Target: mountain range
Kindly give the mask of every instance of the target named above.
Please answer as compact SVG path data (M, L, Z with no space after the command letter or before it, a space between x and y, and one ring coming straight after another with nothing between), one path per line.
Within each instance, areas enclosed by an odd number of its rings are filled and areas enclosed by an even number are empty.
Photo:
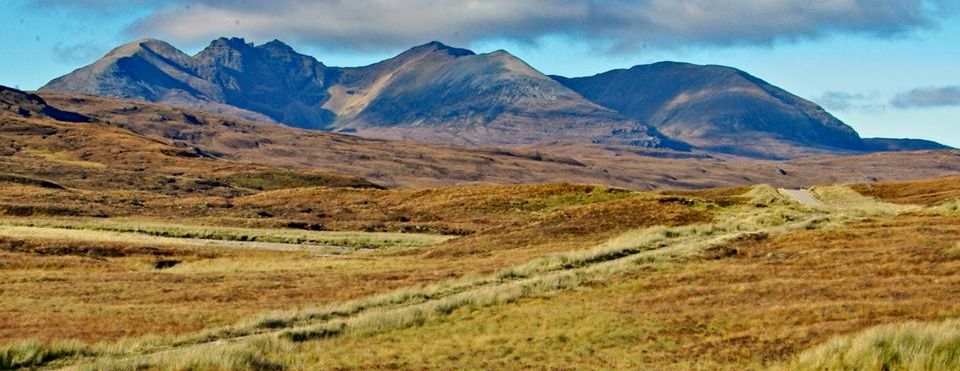
M853 153L893 150L941 149L946 147L929 141L861 138L857 132L814 103L807 101L745 72L730 67L664 62L578 78L547 76L503 50L482 54L433 42L418 46L385 61L362 67L331 67L276 40L258 46L238 38L220 38L192 57L167 43L151 39L141 40L118 47L99 60L42 86L41 92L77 93L144 100L202 109L257 121L273 121L296 127L354 134L366 137L440 142L476 146L511 146L550 142L585 142L598 144L664 148L685 151L692 148L751 157L778 159L825 153Z

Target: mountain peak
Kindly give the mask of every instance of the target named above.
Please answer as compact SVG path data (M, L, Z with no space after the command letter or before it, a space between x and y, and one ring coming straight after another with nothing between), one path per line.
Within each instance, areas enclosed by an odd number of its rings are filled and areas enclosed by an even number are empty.
M128 57L136 54L142 51L147 50L162 55L173 55L183 53L170 44L160 40L151 38L143 38L117 47L108 52L104 58L108 58L110 59Z
M245 49L254 47L254 43L249 43L243 38L233 37L229 38L221 37L212 41L205 50L213 48Z
M270 49L280 50L295 51L292 47L285 43L277 39L274 39L270 41L257 47L259 48Z
M512 59L519 60L519 58L510 53L505 50L501 49L497 50L483 55L497 59Z
M414 47L402 54L429 52L443 52L452 56L458 57L461 56L476 55L473 51L467 49L452 47L438 41L431 41L431 42Z

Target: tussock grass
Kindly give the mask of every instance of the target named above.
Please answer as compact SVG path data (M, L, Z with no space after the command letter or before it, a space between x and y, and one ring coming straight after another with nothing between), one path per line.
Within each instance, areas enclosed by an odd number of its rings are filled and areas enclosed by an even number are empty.
M156 362L154 357L137 357L119 362L112 360L101 360L79 367L78 370L140 370L144 369L159 370L241 370L260 371L283 370L288 368L279 360L275 359L276 355L293 351L294 346L290 343L270 338L261 338L238 344L218 344L218 346L206 346L179 353L176 357L165 358L163 363Z
M952 199L936 205L932 207L933 210L939 213L946 215L960 215L960 199Z
M899 204L933 206L960 197L960 177L955 175L947 177L917 181L877 183L852 185L853 189L865 195L879 198L885 201Z
M920 323L912 322L874 327L853 335L840 336L802 353L789 363L777 368L787 370L888 370L892 371L949 370L960 370L960 320L949 320L941 323Z
M898 214L908 212L920 211L923 207L912 205L900 205L887 202L881 200L873 197L865 196L846 186L825 186L821 187L815 187L810 191L830 208L836 211L841 210L846 212L880 214Z
M454 237L438 235L405 233L308 231L284 229L269 229L199 226L136 221L41 219L10 219L0 220L0 226L49 228L54 229L124 233L135 233L155 237L253 242L296 244L325 245L363 249L406 248L423 246L442 242ZM116 234L115 237L123 238L123 234ZM158 242L176 242L164 240ZM142 240L142 236L135 238Z
M0 369L6 370L10 369L31 368L45 365L63 358L94 355L87 346L74 342L61 342L49 344L43 344L36 342L26 342L0 347Z
M287 170L274 170L270 171L242 172L230 175L222 179L231 184L231 185L263 191L294 188L312 187L357 188L383 188L362 178L329 173L318 173L301 170L297 171Z
M747 199L749 204L766 207L773 206L783 206L792 205L793 201L788 197L783 195L775 188L769 185L764 184L755 186L742 194L742 197Z

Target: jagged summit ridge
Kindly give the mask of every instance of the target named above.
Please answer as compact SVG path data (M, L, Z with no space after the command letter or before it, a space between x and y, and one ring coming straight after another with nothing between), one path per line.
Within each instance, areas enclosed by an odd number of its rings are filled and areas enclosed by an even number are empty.
M293 48L277 39L257 46L241 38L217 38L192 58L165 43L153 40L142 40L122 46L103 59L48 84L41 90L135 98L203 108L213 102L263 114L281 123L304 128L354 132L374 137L448 141L476 145L512 145L554 140L592 141L605 143L656 146L665 138L645 125L587 100L505 51L480 54L434 41L414 47L390 59L366 67L346 68L329 67L312 57L297 53Z

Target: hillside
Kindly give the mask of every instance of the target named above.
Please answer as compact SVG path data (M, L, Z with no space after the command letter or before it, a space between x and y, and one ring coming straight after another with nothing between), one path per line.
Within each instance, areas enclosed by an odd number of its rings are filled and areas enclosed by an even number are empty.
M823 156L782 162L644 148L571 142L556 142L513 148L473 148L434 143L425 145L417 142L374 140L355 136L304 130L255 121L248 121L201 111L145 102L109 98L41 93L53 105L97 119L100 125L122 128L173 146L199 149L205 154L226 160L305 169L316 169L360 176L372 182L389 187L419 187L489 183L531 183L568 182L609 185L633 189L674 188L705 188L767 183L788 187L798 187L829 183L912 179L941 176L960 171L960 157L949 151L936 151L901 153L881 153L851 156ZM893 162L900 163L902 167L887 166Z
M817 186L810 191L824 206L812 208L800 206L768 186L686 192L633 192L615 188L575 185L520 185L387 190L308 187L212 199L178 201L180 206L208 213L206 217L180 215L154 200L143 209L167 213L168 218L0 218L0 286L15 299L2 302L0 367L57 367L103 369L147 369L480 368L519 369L578 366L613 369L771 369L794 362L869 362L856 354L878 350L915 358L929 346L903 347L897 344L928 344L909 334L881 337L892 342L861 343L853 352L836 342L877 325L925 320L929 329L959 309L956 291L960 221L955 212L935 206L887 204L842 186ZM326 216L325 226L348 228L350 234L272 228L299 212ZM458 235L382 234L375 229L433 225L425 231ZM257 228L231 228L218 223L242 221ZM880 363L895 365L911 358L881 358ZM943 349L955 350L956 344L933 342ZM15 189L0 186L0 194L8 195ZM339 236L339 242L310 243Z

